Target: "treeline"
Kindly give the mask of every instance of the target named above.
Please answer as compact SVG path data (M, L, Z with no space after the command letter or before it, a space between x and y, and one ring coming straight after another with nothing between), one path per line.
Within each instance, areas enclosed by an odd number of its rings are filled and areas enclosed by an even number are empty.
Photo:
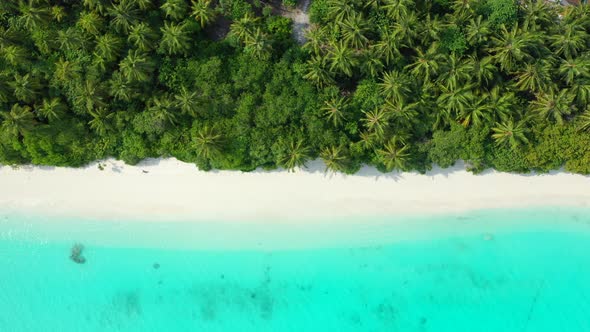
M31 0L0 2L0 164L82 165L94 160L115 157L133 164L144 158L172 156L208 169L294 168L320 156L331 170L352 173L365 163L386 171L397 169L426 171L434 163L447 167L464 158L475 172L490 167L507 171L549 170L564 166L570 171L590 174L590 56L590 7L558 7L542 1L469 0L313 0L310 9L312 24L306 45L300 46L293 41L291 20L280 16L280 1L210 0Z

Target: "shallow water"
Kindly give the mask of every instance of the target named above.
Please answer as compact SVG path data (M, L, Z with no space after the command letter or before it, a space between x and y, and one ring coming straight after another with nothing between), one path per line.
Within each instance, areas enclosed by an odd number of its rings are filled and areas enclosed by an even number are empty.
M478 211L465 214L423 217L367 218L361 222L336 221L277 226L249 225L230 227L228 223L180 224L148 224L105 221L50 220L46 218L5 213L0 215L0 331L369 331L590 331L590 210L552 207L548 209ZM71 247L77 240L84 243L86 264L75 264L69 257Z

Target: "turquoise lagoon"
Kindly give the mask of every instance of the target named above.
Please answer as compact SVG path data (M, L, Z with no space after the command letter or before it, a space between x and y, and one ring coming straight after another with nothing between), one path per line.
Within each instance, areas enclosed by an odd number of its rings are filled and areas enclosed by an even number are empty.
M531 331L590 331L590 209L555 207L546 208L478 211L435 216L375 218L285 222L147 222L104 220L70 220L0 212L0 331L12 332L73 331L278 331ZM77 242L84 243L86 264L76 264L69 258L71 246Z

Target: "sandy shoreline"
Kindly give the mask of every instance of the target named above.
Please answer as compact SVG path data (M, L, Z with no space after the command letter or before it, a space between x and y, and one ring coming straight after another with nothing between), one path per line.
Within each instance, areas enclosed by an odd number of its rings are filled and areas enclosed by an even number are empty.
M272 220L276 221L309 220L321 218L367 216L388 216L466 211L475 209L532 206L590 206L590 177L559 172L539 175L520 175L490 171L480 175L472 175L461 165L448 169L436 169L424 175L416 173L400 173L382 174L369 167L364 168L356 175L326 174L321 162L311 162L306 169L291 173L280 171L259 171L248 173L225 171L204 172L197 170L195 166L172 159L155 160L151 159L133 167L114 160L104 161L105 169L100 171L96 163L80 169L24 166L15 169L5 166L0 168L0 209L56 215L117 219L156 220Z

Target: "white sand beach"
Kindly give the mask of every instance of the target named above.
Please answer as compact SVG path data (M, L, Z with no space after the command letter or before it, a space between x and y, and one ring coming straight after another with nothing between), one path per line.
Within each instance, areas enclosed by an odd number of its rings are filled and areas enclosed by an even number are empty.
M537 175L521 175L491 171L476 175L466 172L462 164L449 169L436 169L424 175L412 172L383 174L372 168L365 167L357 175L326 174L322 163L318 161L310 163L307 168L295 172L277 171L257 171L248 173L232 171L199 171L195 166L172 159L150 159L134 167L112 160L103 161L104 170L100 170L97 162L81 169L25 166L14 168L6 166L0 167L0 209L42 213L46 215L145 220L264 220L285 221L331 217L378 216L454 212L474 209L531 206L590 206L590 177L559 172Z

